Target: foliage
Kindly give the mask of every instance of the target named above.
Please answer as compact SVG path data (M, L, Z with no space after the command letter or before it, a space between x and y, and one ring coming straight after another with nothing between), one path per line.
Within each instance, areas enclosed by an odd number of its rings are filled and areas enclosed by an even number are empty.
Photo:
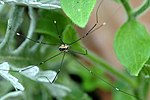
M117 54L120 61L130 72L132 74L137 76L141 70L144 66L144 65L148 60L150 56L150 46L149 48L150 42L150 37L144 26L140 24L140 23L135 20L130 20L122 26L119 30L116 36L115 45L116 54Z
M41 64L41 62L46 60L56 54L59 54L59 47L61 43L61 39L66 43L71 43L79 38L73 26L75 24L81 27L85 27L96 2L96 0L60 0L42 0L34 1L14 0L16 1L2 0L0 7L0 51L0 74L2 78L0 82L0 88L2 89L0 92L1 99L32 100L51 100L55 98L59 100L91 100L91 98L87 93L93 91L98 88L107 91L111 91L113 88L113 97L115 100L126 99L132 100L140 98L145 99L149 90L149 85L150 48L149 46L150 42L150 37L145 27L141 23L137 21L137 17L148 9L150 0L146 0L139 9L134 11L129 4L129 0L119 0L123 5L126 11L128 16L128 20L119 28L115 38L114 44L114 48L118 57L120 61L125 67L133 76L128 75L115 69L102 59L89 50L87 56L82 56L75 54L71 55L72 53L65 56L62 66L61 66L61 62L64 55L61 54L51 59L45 63ZM85 53L85 49L82 43L80 41L70 46L71 50L77 51L81 53ZM111 81L105 74L106 71L109 72L120 80L113 85ZM55 76L60 66L62 67L58 77L52 85L51 83ZM72 75L79 77L78 80L73 79ZM29 38L34 40L24 39L23 35ZM60 4L63 8L61 10Z

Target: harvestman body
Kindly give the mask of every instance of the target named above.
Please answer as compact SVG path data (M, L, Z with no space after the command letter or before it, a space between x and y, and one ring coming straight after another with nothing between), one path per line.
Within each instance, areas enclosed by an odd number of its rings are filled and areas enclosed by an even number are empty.
M69 48L70 46L66 44L61 44L59 48L60 51L63 52L68 52L69 50Z

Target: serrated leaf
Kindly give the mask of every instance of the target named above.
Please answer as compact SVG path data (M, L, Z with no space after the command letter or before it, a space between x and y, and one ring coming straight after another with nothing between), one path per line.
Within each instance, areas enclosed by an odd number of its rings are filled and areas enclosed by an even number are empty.
M63 10L70 19L76 24L81 27L85 27L85 26L87 23L91 13L93 9L96 2L96 0L61 0L61 6Z
M23 91L24 89L25 88L21 85L22 84L18 82L18 79L10 74L9 71L10 68L8 63L6 62L5 62L1 64L0 65L1 70L0 68L0 74L3 78L7 80L13 85L16 90L20 90Z
M150 46L149 48L150 42L150 36L144 26L138 22L134 20L130 20L124 24L118 31L115 38L114 48L118 58L120 60L121 64L123 64L127 69L130 73L131 74L137 76L143 67L145 63L146 63L150 56Z

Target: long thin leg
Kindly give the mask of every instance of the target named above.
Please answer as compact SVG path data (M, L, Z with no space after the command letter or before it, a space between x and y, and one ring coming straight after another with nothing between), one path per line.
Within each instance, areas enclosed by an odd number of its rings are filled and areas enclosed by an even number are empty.
M59 37L60 42L63 44L65 43L63 41L61 35L59 32L57 25L57 21L54 21L55 26L57 33Z
M133 97L139 100L143 100L135 95L131 94L130 94L116 87L110 83L109 83L105 80L99 76L89 69L84 65L77 59L71 54L70 54L74 59L76 62L77 62L90 73L95 77L99 79L110 86L115 90L123 93Z
M97 25L99 23L98 14L101 3L102 5L103 0L100 1L102 2L100 2L96 11L96 22L88 32L78 39L68 45L71 45L75 43L89 35L91 33L92 33L93 30ZM105 25L106 23L105 22L99 26L99 28Z
M39 65L40 65L54 58L62 53L63 52L59 52L59 53L45 60L38 64Z
M62 58L60 66L54 79L52 82L53 83L54 83L61 70L63 63L65 55L65 53L64 51Z
M29 69L34 67L35 66L30 66L32 67L25 68L21 70L12 70L0 69L0 70L5 71L17 72L21 72ZM63 56L59 70L58 70L56 75L53 81L51 83L49 79L47 80L52 84L56 79L56 78L58 75L61 69L63 62L65 54L65 52L63 55ZM37 66L42 64L50 60L51 59L52 59L59 55L63 53L63 52L59 52L59 53L49 58L44 61L43 61L37 65ZM48 77L44 76L42 76L46 78Z
M92 33L97 30L106 24L107 22L108 21L105 22L99 26L93 29L91 32ZM118 11L118 9L119 11L121 6L120 6L115 10L116 11L112 13L111 17L113 17L115 14L116 16L116 14ZM103 25L103 24L104 24L104 25Z
M5 71L18 72L22 72L29 69L34 67L35 66L30 66L32 67L28 67L20 70L12 70L0 69L0 70ZM59 52L59 53L49 58L44 61L40 62L42 63L37 64L37 66L42 64L50 60L63 53L64 52ZM64 57L63 56L63 58L64 58ZM61 63L61 65L62 65L62 64Z
M51 44L49 43L36 40L34 40L19 33L16 33L17 35L23 37L25 39L27 39L33 42L46 45L61 45L57 43L55 44Z
M52 20L55 26L57 32L56 32L58 35L59 39L62 45L63 44L65 43L63 41L60 33L57 26L57 21L53 19L56 19L54 17L54 13L52 11L51 15L52 13Z

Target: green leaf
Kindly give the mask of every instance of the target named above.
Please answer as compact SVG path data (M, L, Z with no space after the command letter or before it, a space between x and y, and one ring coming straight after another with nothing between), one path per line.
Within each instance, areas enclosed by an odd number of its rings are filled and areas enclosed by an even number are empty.
M70 21L66 16L63 16L65 15L61 12L63 11L59 9L55 10L39 10L39 16L40 16L38 20L36 30L35 32L44 35L45 38L47 42L52 43L57 43L60 42L59 43L62 41L59 41L59 36L59 34L60 36L66 27L68 23L69 25ZM53 22L56 21L56 23Z
M36 32L41 33L48 34L52 36L58 37L58 32L61 34L63 30L64 30L66 26L69 22L70 21L66 18L68 17L65 17L60 9L56 9L58 10L39 10L39 17L36 29ZM58 23L54 24L54 22L55 21Z
M114 47L116 53L119 60L120 60L121 64L123 64L127 69L130 73L131 74L137 76L150 56L150 37L144 26L138 22L134 20L130 20L124 24L118 31L115 38Z
M73 42L78 39L77 35L75 34L77 34L73 27L70 25L68 25L65 29L62 34L62 39L65 43L69 44Z
M85 27L85 26L87 23L91 13L93 9L96 2L96 0L61 0L61 6L63 10L70 19L76 24L81 27Z

